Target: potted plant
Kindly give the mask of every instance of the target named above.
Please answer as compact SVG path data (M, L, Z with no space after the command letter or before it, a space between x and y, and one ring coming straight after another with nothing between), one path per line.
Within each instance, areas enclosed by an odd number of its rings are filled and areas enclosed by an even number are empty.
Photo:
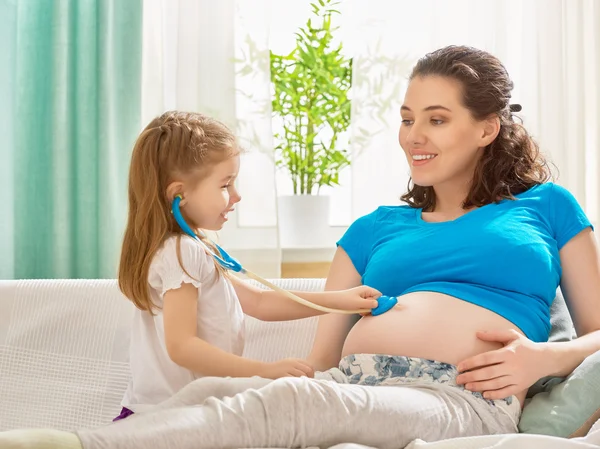
M332 25L332 16L339 13L335 8L338 3L334 0L319 0L311 5L313 14L297 32L295 48L288 55L281 55L270 52L270 66L272 93L272 107L274 124L275 162L277 167L286 171L290 177L294 195L278 197L278 203L281 241L283 246L310 246L317 236L327 234L329 210L329 197L320 194L321 187L339 185L339 172L350 164L349 153L344 135L350 126L351 103L349 96L352 83L352 60L342 55L342 43L334 43L334 33L339 28Z

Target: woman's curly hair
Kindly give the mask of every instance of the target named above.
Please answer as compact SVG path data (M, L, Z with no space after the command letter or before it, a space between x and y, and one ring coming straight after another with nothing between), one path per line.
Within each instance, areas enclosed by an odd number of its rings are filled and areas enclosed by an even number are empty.
M471 188L463 204L463 208L478 207L504 199L514 199L514 195L527 190L533 186L550 180L552 175L546 160L540 152L539 147L520 122L515 120L514 113L521 110L520 105L510 105L511 94L513 84L505 68L497 58L487 52L466 46L449 46L437 50L426 55L418 61L410 76L410 81L416 77L438 76L450 78L459 82L463 91L462 102L476 120L483 120L494 114L500 118L500 131L495 140L485 148L475 170ZM433 187L415 185L410 179L408 185L408 192L400 198L413 207L422 208L427 211L434 210L436 201Z

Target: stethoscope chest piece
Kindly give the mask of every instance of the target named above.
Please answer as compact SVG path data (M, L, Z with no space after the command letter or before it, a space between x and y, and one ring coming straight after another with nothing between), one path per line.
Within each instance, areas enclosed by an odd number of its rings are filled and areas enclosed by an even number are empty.
M380 296L377 300L378 300L378 305L376 308L372 309L371 314L374 316L380 315L388 311L395 306L398 302L397 297L384 296Z

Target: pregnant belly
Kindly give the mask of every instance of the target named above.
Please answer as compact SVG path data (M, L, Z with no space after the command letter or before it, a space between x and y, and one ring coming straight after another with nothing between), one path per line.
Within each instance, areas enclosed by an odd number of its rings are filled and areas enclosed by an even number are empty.
M481 341L475 337L478 330L495 330L514 329L522 333L515 325L492 311L445 294L430 292L416 292L400 296L398 306L380 316L367 316L360 319L348 334L343 347L342 356L361 353L395 355L430 359L455 365L467 358L480 353L500 348L501 344ZM521 400L523 395L518 395Z

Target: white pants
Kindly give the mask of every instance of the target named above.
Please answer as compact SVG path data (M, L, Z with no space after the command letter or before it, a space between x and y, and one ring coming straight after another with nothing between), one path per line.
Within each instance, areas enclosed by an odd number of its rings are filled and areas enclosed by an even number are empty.
M346 442L357 443L379 448L403 448L413 440L436 441L447 438L517 432L518 401L509 407L497 406L457 387L427 376L391 376L398 381L393 385L365 385L344 383L356 379L343 370L336 369L320 374L318 379L300 378L284 378L273 381L260 378L205 378L196 380L156 408L97 429L77 431L85 449L172 449L283 447L327 447ZM367 373L371 368L367 359L353 363Z

